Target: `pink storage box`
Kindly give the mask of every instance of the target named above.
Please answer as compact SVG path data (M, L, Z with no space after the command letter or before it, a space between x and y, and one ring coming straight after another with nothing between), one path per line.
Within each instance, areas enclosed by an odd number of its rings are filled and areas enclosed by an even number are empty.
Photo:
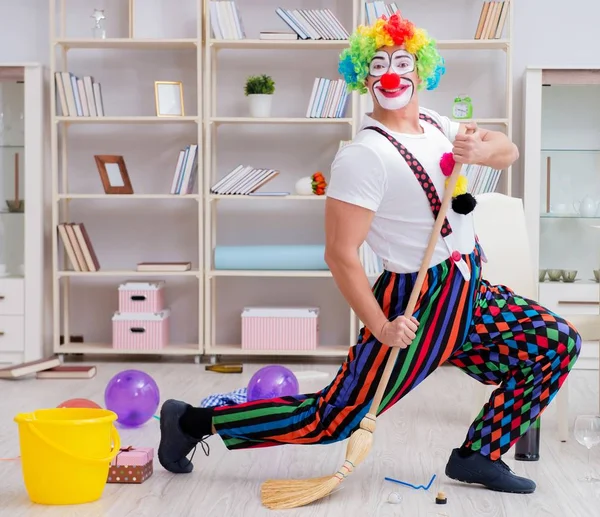
M169 341L169 324L170 312L168 309L163 311L155 313L125 313L117 312L112 316L113 336L113 348L117 349L138 350L146 350L161 349L167 346Z
M284 308L254 307L244 309L241 316L242 322L242 349L265 350L314 350L318 344L318 322L319 308Z
M165 310L164 281L129 281L120 285L118 289L119 293L119 312L126 313L156 313Z

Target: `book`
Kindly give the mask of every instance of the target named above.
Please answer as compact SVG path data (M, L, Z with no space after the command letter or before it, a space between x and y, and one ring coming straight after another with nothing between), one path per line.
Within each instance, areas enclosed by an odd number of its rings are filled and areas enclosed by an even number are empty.
M57 103L57 107L60 107L61 115L67 117L99 117L104 116L104 112L100 84L94 81L92 76L85 76L80 78L69 72L55 72L55 80Z
M468 192L475 196L476 195L495 191L497 187L501 174L501 171L487 166L468 164L465 170L465 175L468 181Z
M272 169L260 169L249 166L239 165L214 184L211 188L211 194L228 195L249 195L254 193L263 185L274 178L279 175L279 171Z
M43 359L17 364L2 368L0 368L0 378L9 379L19 378L28 375L44 370L60 366L60 360L57 358L45 358Z
M375 23L376 19L383 15L389 17L399 10L398 5L394 2L387 4L384 1L378 0L370 2L365 2L365 13L366 17L367 25L371 25Z
M36 378L41 379L67 379L90 378L94 377L96 374L96 366L61 366L63 365L36 372Z
M170 193L179 195L192 194L197 177L198 163L198 144L190 144L184 149L179 151L176 165L172 181Z
M318 77L314 81L309 103L306 114L306 118L343 118L346 112L349 95L343 79L332 80Z
M58 226L58 231L62 242L73 270L85 272L90 271L92 272L100 270L100 264L88 233L83 223L60 223Z
M177 272L186 271L191 269L191 262L141 262L137 264L137 271L160 271L167 272L165 271Z
M209 7L209 15L213 38L219 40L240 40L246 38L245 30L239 10L235 1L229 0L211 0Z
M477 39L501 39L510 7L509 0L487 0L483 3L474 38Z
M298 40L299 38L298 34L294 32L278 32L260 32L259 39L264 40Z

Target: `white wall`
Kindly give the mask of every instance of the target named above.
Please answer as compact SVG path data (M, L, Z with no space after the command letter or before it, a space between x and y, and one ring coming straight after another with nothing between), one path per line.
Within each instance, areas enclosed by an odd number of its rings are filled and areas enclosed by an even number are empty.
M197 265L197 214L193 201L177 201L124 203L119 201L73 202L72 220L86 222L104 268L132 268L140 260L191 260ZM522 79L526 65L565 65L600 66L600 59L591 40L600 11L600 5L590 1L574 0L567 5L556 0L515 1L514 48L514 139L521 148ZM168 127L85 127L72 129L69 148L71 189L80 192L102 192L92 154L124 154L136 192L163 192L168 188L178 147L194 141L194 125ZM79 75L91 74L102 84L107 114L153 114L153 81L157 79L183 80L187 113L196 113L194 52L122 53L76 50L69 55L69 70ZM275 189L292 189L296 178L321 170L327 172L339 139L348 136L342 127L258 127L220 128L218 164L219 175L239 163L280 168L283 173L271 184ZM246 104L242 91L244 77L257 73L271 73L277 85L273 115L303 116L315 75L336 76L337 52L225 52L220 57L218 115L245 114ZM322 306L322 342L339 344L347 340L348 314L332 280L219 280L219 342L239 342L239 312L244 305L264 303L293 303ZM323 242L322 210L317 203L247 203L221 205L218 244ZM437 91L422 94L422 104L449 114L456 94L467 93L473 98L476 117L503 117L504 60L499 50L468 53L445 52L448 71ZM37 61L48 64L48 2L41 0L0 1L0 62ZM110 340L110 315L116 307L116 286L121 279L74 280L73 332L84 333L86 341ZM471 38L474 33L482 2L469 0L453 1L450 8L447 0L406 0L403 13L438 38ZM198 341L195 319L197 283L192 279L168 281L168 298L173 311L173 342ZM92 25L90 15L94 7L106 9L108 36L126 36L126 2L111 0L100 2L65 0L70 10L68 36L85 36ZM175 27L182 26L183 36L193 36L193 23L180 23L192 9L193 1L185 0L175 12L167 0L152 0L152 10L138 17L137 33L142 36L154 36L163 19L167 25L164 36L176 36ZM273 10L280 4L275 0L256 2L238 0L249 37L261 30L285 29ZM304 7L331 6L349 26L348 2L342 0L302 1ZM521 167L518 163L514 195L521 195ZM566 21L576 25L576 32L564 29Z

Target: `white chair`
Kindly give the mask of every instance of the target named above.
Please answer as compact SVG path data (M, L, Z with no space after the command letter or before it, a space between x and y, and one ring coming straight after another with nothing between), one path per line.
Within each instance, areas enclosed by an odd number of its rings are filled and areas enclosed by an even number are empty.
M497 193L488 193L476 196L478 203L474 213L475 228L487 260L482 267L482 275L493 284L504 284L523 296L534 300L538 299L537 281L532 261L522 200ZM559 428L559 436L562 441L566 441L568 434L568 388L565 382L557 397ZM480 384L476 392L475 416L487 400L495 387Z

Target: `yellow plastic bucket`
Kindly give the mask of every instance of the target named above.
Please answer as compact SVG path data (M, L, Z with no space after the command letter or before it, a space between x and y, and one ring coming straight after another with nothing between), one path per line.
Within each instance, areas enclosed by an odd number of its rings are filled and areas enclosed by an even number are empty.
M110 462L118 454L120 447L120 438L113 422L118 418L114 412L102 409L80 408L54 408L19 414L13 420L18 423L22 467L24 483L30 499L35 503L49 505L63 505L87 503L97 500L101 497L108 477Z

